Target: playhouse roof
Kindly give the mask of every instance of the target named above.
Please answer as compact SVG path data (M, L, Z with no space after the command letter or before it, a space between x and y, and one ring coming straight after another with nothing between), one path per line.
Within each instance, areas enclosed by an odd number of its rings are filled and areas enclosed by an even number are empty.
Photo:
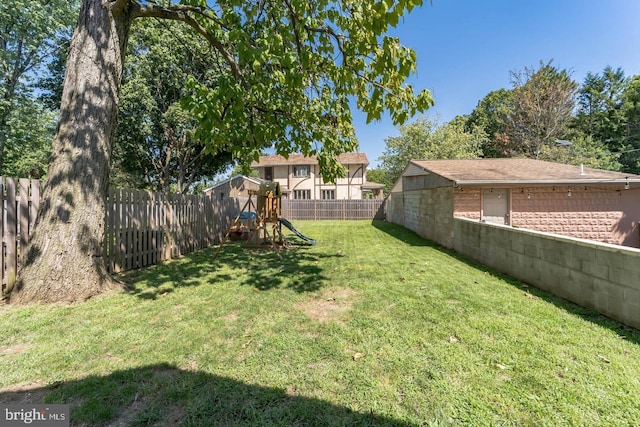
M213 190L228 184L234 181L248 181L253 183L258 186L265 181L257 177L251 177L245 176L241 174L237 174L229 178L217 183L210 187L204 190L205 193Z
M524 158L499 158L496 159L418 160L412 160L403 175L407 176L433 173L451 181L456 185L477 185L490 184L494 185L551 184L598 184L636 182L640 182L640 176L632 174L597 169Z

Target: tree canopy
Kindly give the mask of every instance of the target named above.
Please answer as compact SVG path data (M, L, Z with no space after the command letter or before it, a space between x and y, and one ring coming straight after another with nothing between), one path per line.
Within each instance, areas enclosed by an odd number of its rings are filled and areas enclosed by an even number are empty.
M567 70L559 70L548 63L541 62L538 69L528 67L521 71L511 71L513 88L494 90L482 99L466 120L466 127L478 126L485 130L489 138L483 149L483 157L529 157L570 164L583 164L591 167L612 170L624 170L634 173L640 172L640 141L638 133L632 130L637 124L638 86L631 83L636 80L627 78L622 70L606 67L601 74L588 73L582 85L575 84ZM569 141L570 144L557 145L558 140Z
M538 158L544 147L555 144L555 140L566 133L575 105L575 96L578 86L570 77L567 70L558 70L549 63L541 63L538 69L526 67L524 71L512 72L512 83L514 87L511 98L511 104L504 117L503 136L507 147L514 154L521 153L528 157Z
M394 123L400 125L414 114L431 106L434 101L428 91L415 92L405 80L417 70L415 53L387 34L388 30L399 23L401 16L423 2L416 0L379 1L365 0L335 2L324 0L245 1L229 0L210 2L204 0L164 1L140 3L132 0L83 0L76 29L70 42L57 131L53 143L49 174L36 224L15 289L11 295L11 302L83 300L118 285L109 275L102 260L104 233L105 202L127 45L134 19L153 18L180 21L204 38L222 60L218 77L210 82L193 75L185 82L190 92L181 106L199 121L195 137L204 143L212 155L231 152L235 158L255 158L264 147L273 147L281 155L297 152L307 155L317 154L324 181L331 181L344 172L335 155L355 149L357 145L351 120L350 100L372 120L379 118L383 111L388 111Z
M185 193L195 182L212 177L223 171L232 163L231 153L221 150L213 154L195 136L197 122L179 103L187 94L184 83L189 76L196 76L199 80L209 84L215 84L220 75L221 60L206 41L180 23L151 20L140 20L134 23L125 65L119 110L119 118L111 168L111 184L122 187L149 188L159 191Z
M32 154L30 144L32 140L37 140L36 146L40 152L47 150L48 144L43 151L42 142L52 137L52 132L47 132L52 126L52 115L45 112L46 108L34 99L33 92L40 71L59 51L69 33L77 12L78 1L58 0L43 1L15 0L0 2L0 173L19 173L29 175L29 168L24 165L18 167L13 161L9 169L3 169L6 149L11 157L20 161L27 155ZM37 160L37 176L42 173L42 159L32 157L31 160Z
M200 121L198 135L213 150L230 149L236 158L257 159L262 149L273 146L277 154L286 156L293 152L317 156L324 180L328 183L344 172L335 157L336 153L352 151L358 146L351 122L350 100L355 99L357 107L366 113L368 121L379 119L385 110L389 111L394 124L401 124L418 111L424 110L433 104L430 92L423 91L416 95L405 81L415 70L416 58L412 50L402 46L398 38L385 35L386 30L398 23L401 15L422 3L418 1L377 2L373 1L349 1L343 2L294 0L282 2L236 2L216 10L209 10L197 21L224 45L217 49L227 63L228 72L213 86L207 86L193 78L186 81L193 93L183 103Z

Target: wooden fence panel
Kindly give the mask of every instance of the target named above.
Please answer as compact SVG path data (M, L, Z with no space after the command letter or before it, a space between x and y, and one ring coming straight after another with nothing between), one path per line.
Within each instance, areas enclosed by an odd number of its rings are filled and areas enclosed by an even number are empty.
M109 189L106 201L104 255L105 264L109 272L119 272L151 265L217 244L223 239L230 226L246 202L248 198L226 198L221 200L212 195L185 195L157 193L135 190ZM2 293L9 292L14 286L20 259L25 255L25 248L33 229L40 201L41 181L0 177L0 200L3 210L0 216L0 234L2 238L0 270ZM284 217L294 220L299 219L321 220L326 219L373 219L383 211L383 200L291 200L283 199L282 213Z
M17 242L16 238L17 232L16 187L15 179L6 177L5 182L6 198L4 201L4 208L6 212L5 228L4 233L4 244L6 248L5 278L7 292L11 290L15 284L17 269Z
M0 207L3 207L0 216L0 287L0 296L4 295L5 290L9 291L8 290L6 279L6 274L5 276L7 258L6 253L5 237L6 221L6 210L4 209L5 189L5 179L2 177L0 177Z
M17 275L18 266L26 254L26 246L33 229L40 201L40 180L19 179L7 177L0 177L0 204L2 211L0 218L0 236L2 243L0 248L1 260L0 264L1 294L7 293L14 287Z
M380 219L384 218L384 201L379 199L343 200L307 200L283 199L283 216L292 220L363 220Z

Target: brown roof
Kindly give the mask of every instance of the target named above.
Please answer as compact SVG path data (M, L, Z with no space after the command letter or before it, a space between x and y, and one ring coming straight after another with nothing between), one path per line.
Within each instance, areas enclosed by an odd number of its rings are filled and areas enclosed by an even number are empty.
M259 161L252 163L252 167L256 168L259 167L283 165L303 165L318 164L316 155L307 157L300 154L290 154L287 159L283 156L278 155L260 156ZM342 164L363 164L368 165L369 163L365 153L344 153L337 156L338 160Z
M470 185L491 183L496 184L520 184L524 183L537 184L578 183L593 183L620 182L640 182L640 176L631 174L590 168L531 159L517 158L501 158L499 159L430 160L411 160L412 164L428 172L434 173L454 182L454 183Z

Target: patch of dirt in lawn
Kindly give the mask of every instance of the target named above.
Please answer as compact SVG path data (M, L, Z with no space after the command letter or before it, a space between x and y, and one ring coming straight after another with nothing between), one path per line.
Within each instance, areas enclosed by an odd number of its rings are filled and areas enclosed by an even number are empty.
M338 320L347 312L351 309L357 294L354 290L347 288L343 288L331 291L326 291L318 298L305 302L296 304L296 308L303 311L310 319L320 322L326 322L332 320Z
M29 344L19 343L14 345L6 346L0 346L0 356L9 356L18 355L23 353L33 347L33 346Z
M50 391L40 382L32 382L20 383L8 386L4 388L0 389L0 404L7 405L18 405L39 404L43 404L45 395Z
M173 427L179 425L181 425L186 413L185 409L181 406L173 405L163 412L164 419L154 424L155 427Z
M234 311L224 316L220 317L220 319L231 322L236 321L239 317L239 313L236 311Z

